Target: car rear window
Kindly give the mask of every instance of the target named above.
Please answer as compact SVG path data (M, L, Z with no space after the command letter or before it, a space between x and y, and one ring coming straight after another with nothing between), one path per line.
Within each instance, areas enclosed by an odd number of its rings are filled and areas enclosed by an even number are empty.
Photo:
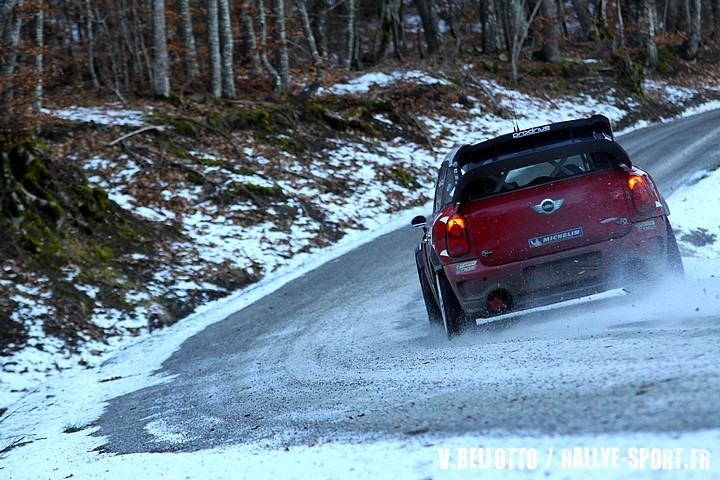
M608 155L604 153L584 153L575 155L536 162L529 160L527 164L508 169L500 169L493 171L473 182L463 193L464 201L470 201L523 188L528 188L597 171L610 169L613 165Z

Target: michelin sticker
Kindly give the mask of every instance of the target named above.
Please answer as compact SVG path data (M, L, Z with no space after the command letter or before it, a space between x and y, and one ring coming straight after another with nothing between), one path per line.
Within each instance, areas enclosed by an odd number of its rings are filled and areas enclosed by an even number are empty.
M568 230L529 239L528 241L530 248L536 248L551 244L576 238L583 237L583 229L579 227Z

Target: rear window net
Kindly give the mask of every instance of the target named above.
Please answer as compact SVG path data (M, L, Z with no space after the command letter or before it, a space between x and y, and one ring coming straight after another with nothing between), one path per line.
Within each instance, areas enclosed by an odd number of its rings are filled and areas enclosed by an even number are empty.
M477 179L464 190L462 201L466 202L520 189L529 188L559 180L580 176L588 173L610 169L614 165L607 153L582 153L559 158L545 160L508 169L489 170L487 174Z

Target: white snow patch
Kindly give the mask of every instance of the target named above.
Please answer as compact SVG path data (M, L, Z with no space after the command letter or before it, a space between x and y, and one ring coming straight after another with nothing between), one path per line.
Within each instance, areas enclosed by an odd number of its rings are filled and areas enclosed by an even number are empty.
M75 289L83 293L92 299L95 299L101 288L95 286L89 285L76 284Z
M44 113L71 121L92 122L97 124L112 125L140 126L144 125L145 112L136 110L123 109L120 104L110 104L110 105L99 107L84 107L76 106L60 109L43 109Z
M665 82L650 80L645 80L643 84L643 88L650 93L675 103L681 103L691 99L697 94L697 91L693 89L685 87L671 85Z
M629 113L622 108L617 106L618 100L610 95L604 98L581 96L576 98L554 99L537 97L509 89L494 81L482 80L486 91L500 107L515 113L515 118L503 118L486 109L478 102L469 111L471 117L469 121L452 119L442 116L429 116L423 119L433 138L440 138L444 151L459 145L477 143L514 130L516 121L520 129L523 129L556 122L588 117L595 114L603 114L616 123Z
M367 73L344 83L338 83L330 87L317 89L316 95L332 94L337 95L356 94L367 93L372 87L387 87L399 82L426 84L431 85L439 84L446 85L451 83L444 79L430 75L424 72L415 70L416 71L399 71L386 73L382 72L375 72Z
M145 431L154 437L155 442L178 444L184 443L193 439L183 432L175 432L168 426L164 420L158 419L159 420L154 420L148 423L143 427Z
M695 256L702 258L720 258L720 192L720 168L711 172L705 171L697 172L688 184L680 187L666 200L670 208L673 227L683 250Z

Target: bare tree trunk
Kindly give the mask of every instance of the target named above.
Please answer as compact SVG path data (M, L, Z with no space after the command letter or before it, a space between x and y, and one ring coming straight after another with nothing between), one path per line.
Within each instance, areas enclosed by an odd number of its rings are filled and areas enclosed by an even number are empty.
M441 43L440 36L434 12L432 3L427 0L415 0L415 4L422 22L424 34L428 49L429 55L433 55L440 50Z
M498 16L498 30L499 48L511 52L512 50L513 20L511 4L500 0L495 0L495 10Z
M211 90L211 94L216 98L222 97L222 73L220 43L218 0L208 0L208 44L210 64Z
M381 34L380 44L374 54L374 62L379 62L384 56L389 44L389 38L390 22L388 19L388 0L380 0L381 6L380 16Z
M711 38L715 41L720 41L720 0L711 0L711 6L713 18L713 30Z
M116 41L108 41L106 47L109 53L105 56L109 58L110 68L110 72L112 79L105 82L109 85L112 85L112 90L119 96L121 95L120 74L120 69L118 62L122 55L118 52L119 48ZM105 16L100 16L97 10L94 13L94 17L98 19L101 30L106 36L108 38L112 39L113 35L108 26ZM151 85L154 87L154 75L152 62L149 57L146 57L148 75L149 75ZM142 48L144 52L146 49Z
M561 26L562 30L562 36L563 40L567 40L569 37L569 31L567 21L566 22L567 16L565 6L562 0L555 0L558 12L558 22Z
M15 5L14 0L0 0L0 39L4 39L6 34L6 29L10 27L11 15L13 9Z
M85 0L85 10L87 53L87 64L93 85L96 91L101 89L100 83L95 66L95 40L94 42L93 13L91 7L90 0Z
M573 0L574 10L579 21L583 32L588 40L594 40L598 38L599 34L595 23L589 11L587 0Z
M561 34L560 29L558 24L557 7L554 0L542 0L541 11L542 15L548 23L548 28L544 31L543 54L547 61L554 64L559 64L561 59L560 56L559 41Z
M258 75L262 73L262 65L258 51L255 35L255 31L252 18L250 15L251 0L243 0L240 13L242 42L245 55L250 58L254 73Z
M35 55L35 68L36 82L34 90L34 95L33 110L38 113L42 108L43 86L43 68L44 30L44 7L42 3L40 3L36 16L35 23L35 45L38 51Z
M663 14L662 19L662 27L664 32L670 32L674 31L674 15L672 19L669 16L671 6L675 2L672 0L664 0Z
M345 0L347 11L346 38L346 61L345 66L346 70L351 70L355 62L356 54L355 21L356 13L356 4L355 0Z
M616 19L617 23L618 35L619 47L622 48L625 46L625 40L624 25L622 9L622 5L620 0L616 0Z
M222 77L222 87L224 98L235 98L236 94L234 63L234 42L231 21L229 0L218 0L220 25Z
M140 70L144 62L145 72L146 70L148 79L151 85L153 83L153 77L152 64L145 41L145 35L141 34L144 28L144 23L139 14L138 11L141 6L139 0L133 0L133 5L131 9L133 20L135 36L136 49L139 53L138 67ZM101 18L97 9L95 11L95 19ZM141 81L144 85L143 77L141 74ZM104 20L102 25L105 25Z
M701 30L701 0L688 0L689 19L688 24L687 40L683 49L683 55L686 60L693 60L697 57L699 50Z
M178 6L180 17L180 27L181 39L185 55L186 69L187 75L189 79L193 79L198 75L199 69L196 44L193 29L193 23L189 0L178 0Z
M17 3L16 0L0 0L0 38L4 38L6 33L6 28L10 28L14 24L10 23L10 15Z
M652 68L658 65L658 53L657 46L655 42L656 28L656 22L655 17L656 13L655 6L655 0L640 0L639 5L639 34L640 40L644 47L645 51L646 65Z
M687 0L666 0L666 11L665 16L666 32L676 32L683 31L686 29L688 18L688 5Z
M321 0L320 2L316 2L317 6L314 12L315 21L314 28L318 51L326 63L327 61L329 51L328 46L327 16L328 12L327 5L327 0Z
M522 49L528 34L530 26L537 15L544 0L537 0L528 20L525 19L525 3L520 4L520 0L511 0L512 30L511 59L511 79L513 83L517 83L519 77L518 72L518 64Z
M484 53L493 54L498 52L498 17L495 2L494 0L482 0L481 6L482 26L482 45Z
M165 13L165 5L164 0L152 0L152 20L153 36L154 58L153 66L154 74L154 91L156 95L168 97L170 93L169 72L169 64L167 44Z
M131 75L141 79L141 89L144 88L142 58L139 46L133 44L131 31L133 30L130 25L128 15L122 15L120 19L120 31L116 33L119 43L125 47L125 52L128 55L123 57L123 65L122 69L123 73L124 87L125 91L131 91L130 79ZM129 7L126 0L116 0L118 11L127 12Z
M618 34L622 37L622 18L617 19L617 14L620 10L619 0L604 0L599 0L598 9L600 35L609 50L613 56L618 55ZM618 5L613 6L613 1Z
M280 86L283 91L288 89L290 85L289 62L287 42L284 4L284 0L272 0L273 13L275 18L275 32L276 52L278 71L281 82Z
M627 1L627 10L626 15L628 22L632 25L636 25L639 21L641 4L642 0Z
M598 6L600 19L602 23L603 28L605 32L609 31L608 6L608 0L600 0Z
M395 55L398 60L402 61L402 57L398 43L398 32L400 21L399 14L400 4L400 0L382 0L382 6L380 18L382 31L381 43L375 55L375 61L379 61L384 55L391 40L393 43L393 50Z
M0 64L0 79L6 79L13 76L17 62L18 53L17 52L17 47L20 41L22 22L22 16L13 14L6 18L6 26L2 40L7 49L2 57L2 64ZM9 82L2 82L3 89L2 96L5 100L12 99L14 95L14 87L11 77Z
M272 65L268 58L266 49L267 43L267 27L264 0L257 0L258 8L259 9L258 18L260 26L260 31L261 51L260 56L262 63L266 70L271 76L273 80L273 91L278 94L282 89L282 80L279 73Z
M395 56L399 61L404 61L402 54L404 34L403 31L403 0L391 0L392 12L392 16L393 20L392 25L392 36Z
M312 57L315 70L315 81L319 83L323 82L325 74L325 69L323 60L317 48L314 34L311 27L309 16L307 10L306 0L295 0L295 4L300 16L302 29L308 44L308 48Z

